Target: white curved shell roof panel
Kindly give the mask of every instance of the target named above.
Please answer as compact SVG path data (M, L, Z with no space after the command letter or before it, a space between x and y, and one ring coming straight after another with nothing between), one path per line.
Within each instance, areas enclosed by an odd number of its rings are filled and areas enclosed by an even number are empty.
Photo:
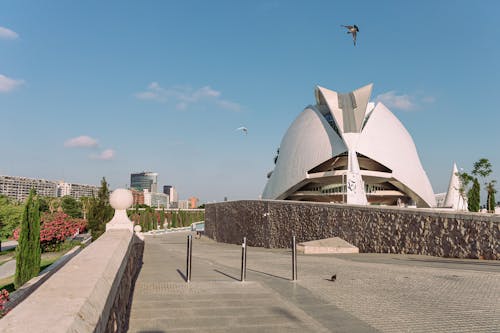
M303 111L295 120L287 131L281 142L279 156L274 170L263 192L262 198L267 199L280 199L284 193L307 178L307 171L311 169L335 155L345 152L347 149L342 141L325 119L315 107L311 106Z
M392 170L393 178L402 183L418 196L426 204L416 202L418 206L422 206L435 207L435 196L427 176L420 162L417 151L412 138L408 132L398 119L381 103L378 103L372 112L363 130L357 145L356 151L382 164Z
M308 182L308 171L336 156L349 150L355 157L359 153L387 168L385 179L403 193L413 199L419 207L435 207L435 198L431 185L419 159L416 147L409 133L401 123L383 104L379 103L373 108L373 103L368 103L372 85L370 84L350 93L343 95L319 86L316 90L317 105L308 107L298 116L287 131L281 143L279 155L275 168L268 181L263 193L264 199L285 199ZM369 177L370 170L361 170L361 174Z

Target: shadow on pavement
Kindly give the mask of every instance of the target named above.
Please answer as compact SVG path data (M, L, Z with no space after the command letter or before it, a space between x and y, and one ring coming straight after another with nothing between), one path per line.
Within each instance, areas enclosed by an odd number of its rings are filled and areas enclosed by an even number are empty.
M251 271L257 273L266 275L272 277L282 279L288 281L291 279L287 278L286 278L279 276L264 272L251 269L249 269L247 268L248 271Z
M237 281L241 281L240 279L230 275L219 270L215 269L214 270L214 271L225 276Z
M183 280L187 282L187 278L180 269L176 269L176 270L182 278Z

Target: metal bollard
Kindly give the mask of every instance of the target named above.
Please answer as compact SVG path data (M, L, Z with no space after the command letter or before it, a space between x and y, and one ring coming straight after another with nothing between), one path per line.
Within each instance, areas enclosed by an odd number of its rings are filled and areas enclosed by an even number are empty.
M188 235L187 240L187 253L186 272L186 282L188 282L188 284L191 280L191 276L192 256L192 235Z
M246 279L246 254L247 248L246 241L246 237L243 238L242 248L242 252L241 271L241 282L244 282Z
M292 281L296 281L297 279L297 257L296 242L296 238L294 235L292 238Z

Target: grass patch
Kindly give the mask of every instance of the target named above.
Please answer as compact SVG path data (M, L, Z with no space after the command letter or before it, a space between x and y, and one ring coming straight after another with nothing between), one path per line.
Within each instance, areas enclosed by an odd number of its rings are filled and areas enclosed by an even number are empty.
M67 248L63 251L58 252L54 252L42 253L41 258L40 268L40 272L51 265L63 256L67 252L73 247ZM0 279L0 290L5 289L10 293L15 291L14 284L14 274L12 276Z
M0 290L5 289L10 293L14 291L15 291L14 284L14 276L11 276L6 278L0 279Z

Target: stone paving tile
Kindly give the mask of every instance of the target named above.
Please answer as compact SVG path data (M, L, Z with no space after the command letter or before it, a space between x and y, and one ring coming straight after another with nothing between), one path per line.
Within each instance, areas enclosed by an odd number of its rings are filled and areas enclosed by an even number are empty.
M195 241L193 251L193 283L186 284L176 269L183 270L185 265L185 235L146 238L145 263L136 286L132 308L130 331L136 332L163 327L169 329L150 332L201 332L271 332L306 331L363 332L371 331L392 332L500 332L500 266L499 262L446 260L422 256L374 255L342 256L302 255L298 257L299 281L291 282L291 259L289 250L249 248L247 260L247 283L238 283L242 247L236 245L220 244L205 238ZM327 280L335 273L337 277L335 283ZM164 309L171 309L172 313L163 315ZM238 316L239 311L247 312L247 316ZM150 320L142 318L150 315ZM189 317L192 321L182 319Z

